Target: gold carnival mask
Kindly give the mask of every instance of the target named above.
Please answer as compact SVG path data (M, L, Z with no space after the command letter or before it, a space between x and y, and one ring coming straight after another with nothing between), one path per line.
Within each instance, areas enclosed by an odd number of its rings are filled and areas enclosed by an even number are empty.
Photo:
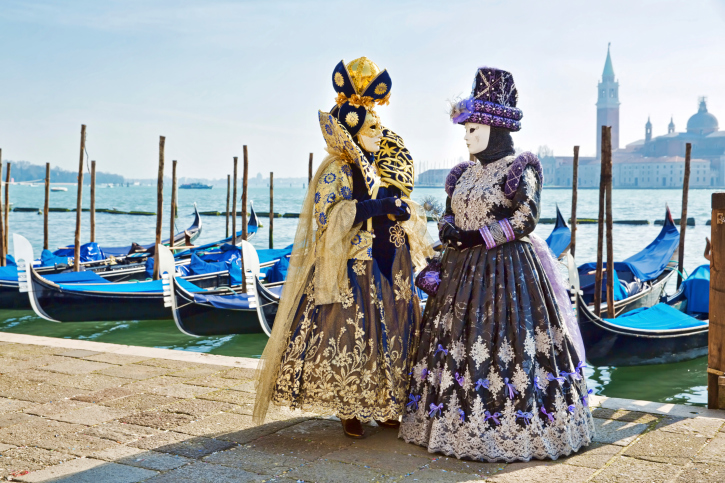
M379 151L383 132L383 128L380 119L374 111L368 111L366 115L365 120L357 135L357 139L362 148L369 152L375 152Z

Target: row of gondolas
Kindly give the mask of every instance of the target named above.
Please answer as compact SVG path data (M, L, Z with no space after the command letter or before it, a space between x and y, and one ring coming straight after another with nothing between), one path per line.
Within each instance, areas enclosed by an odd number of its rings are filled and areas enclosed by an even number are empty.
M192 336L202 336L261 333L270 334L283 288L292 248L256 250L241 234L201 246L192 246L202 231L202 221L196 208L192 225L159 248L161 278L153 281L154 244L108 247L89 243L81 247L81 271L71 271L68 257L73 255L73 247L62 248L52 253L45 250L37 261L30 243L19 234L14 235L15 259L9 258L8 266L0 268L0 308L32 309L38 316L53 322L72 322L174 319L179 331ZM593 307L596 264L588 263L578 266L569 252L571 232L557 207L557 222L546 242L568 272L573 305L577 315L589 362L593 364L618 366L677 362L707 354L709 290L709 265L700 266L687 277L674 295L668 297L664 288L675 272L680 235L668 208L661 231L653 241L638 253L614 265L614 318L600 318ZM252 208L248 228L248 239L256 233L260 224ZM606 275L603 286L601 313L607 314ZM425 304L425 294L420 292L421 301Z

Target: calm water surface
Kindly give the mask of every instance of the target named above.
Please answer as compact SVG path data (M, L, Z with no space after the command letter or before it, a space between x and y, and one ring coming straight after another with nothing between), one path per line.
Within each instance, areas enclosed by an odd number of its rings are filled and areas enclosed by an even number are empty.
M128 321L121 323L97 323L57 324L45 321L26 311L0 311L0 331L212 353L221 355L259 357L267 340L264 335L193 338L179 332L172 321ZM589 383L596 393L608 396L700 405L706 404L706 357L682 363L633 367L593 367L588 370ZM651 221L664 218L666 204L670 205L675 217L679 217L682 193L678 190L613 190L614 219L645 219ZM96 239L100 244L117 245L153 242L156 217L96 214ZM704 224L709 219L711 190L691 190L689 196L688 216L696 218L696 226L687 228L685 266L688 272L707 261L701 256L711 228ZM156 187L98 188L96 207L122 210L156 211ZM191 223L194 203L203 211L224 211L227 192L223 189L207 190L179 190L179 217L176 221L176 229L183 229ZM650 224L642 226L614 225L614 254L618 261L639 251L655 238L661 227ZM43 237L42 215L14 212L10 216L10 233L20 233L30 240L39 255ZM50 213L50 247L71 243L74 235L75 213ZM570 190L544 189L541 218L554 218L557 203L567 219L571 209L571 194ZM287 187L276 185L274 205L276 212L298 212L305 192L299 185ZM577 262L595 261L596 225L580 225L577 234ZM11 200L16 207L43 207L43 187L11 186ZM223 217L203 217L203 232L197 243L211 242L225 236L225 221ZM597 190L580 190L577 212L579 218L596 218L598 207ZM274 219L275 248L292 243L297 219ZM75 208L75 187L69 187L68 191L51 193L50 207ZM266 187L251 187L249 197L257 211L269 211L269 193ZM415 201L431 195L442 201L445 196L442 189L416 189L413 194ZM257 248L268 248L267 220L263 220L265 226L252 241ZM83 241L89 240L89 214L83 213ZM537 226L536 234L547 237L553 225ZM86 187L82 206L89 207L89 191ZM166 191L164 210L168 214L170 193ZM169 232L167 215L163 233L166 238ZM435 233L435 225L430 223L430 232Z

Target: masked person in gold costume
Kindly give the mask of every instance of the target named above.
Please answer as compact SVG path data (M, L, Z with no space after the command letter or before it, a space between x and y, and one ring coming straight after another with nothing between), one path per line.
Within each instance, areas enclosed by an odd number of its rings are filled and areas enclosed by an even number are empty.
M264 420L269 403L336 415L341 419L344 432L351 437L365 437L362 423L374 420L383 427L398 427L407 397L406 386L421 316L413 278L414 266L423 267L430 248L424 211L410 199L414 178L413 161L401 138L384 126L373 108L389 103L391 76L366 57L362 57L346 64L342 60L333 70L332 83L337 95L336 104L330 112L319 112L319 121L329 155L324 159L311 182L300 217L287 279L270 340L263 354L259 369L254 417L259 424Z

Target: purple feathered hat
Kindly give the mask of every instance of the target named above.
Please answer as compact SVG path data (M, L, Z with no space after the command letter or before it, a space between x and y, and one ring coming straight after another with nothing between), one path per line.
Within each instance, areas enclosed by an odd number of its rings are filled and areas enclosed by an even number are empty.
M491 67L480 67L477 72L473 84L472 93L470 97L455 103L451 110L451 118L454 123L461 124L468 122L488 125L507 129L511 131L519 131L521 127L520 121L523 116L522 111L516 107L518 99L518 93L511 73L503 70Z

